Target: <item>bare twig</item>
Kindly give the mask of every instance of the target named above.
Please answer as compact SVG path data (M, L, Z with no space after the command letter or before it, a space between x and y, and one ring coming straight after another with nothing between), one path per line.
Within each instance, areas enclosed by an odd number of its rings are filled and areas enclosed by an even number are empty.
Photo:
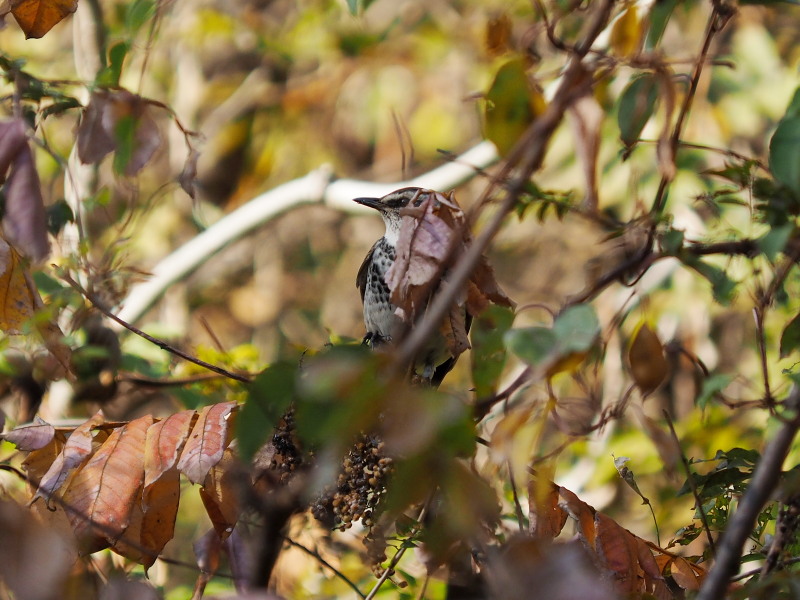
M62 279L91 302L95 308L118 324L162 349L196 365L228 378L248 384L252 379L253 375L236 373L197 358L163 341L148 334L123 320L112 312L95 296L86 290L65 271L60 270L60 275Z
M365 598L365 596L354 582L348 578L345 574L332 565L316 551L312 550L288 537L284 537L285 541L291 546L297 548L313 558L336 575L340 579L344 582L361 598Z
M728 584L739 567L739 561L744 545L750 534L759 513L772 494L779 481L782 467L800 425L800 387L795 386L786 401L786 407L792 417L786 420L772 439L768 442L760 460L755 469L749 485L740 502L738 509L728 521L726 531L717 549L716 562L702 583L697 600L719 600L725 597Z

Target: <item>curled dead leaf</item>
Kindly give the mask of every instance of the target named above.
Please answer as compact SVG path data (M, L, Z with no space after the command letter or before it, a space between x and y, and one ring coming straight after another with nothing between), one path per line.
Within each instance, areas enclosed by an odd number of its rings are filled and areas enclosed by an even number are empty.
M11 12L28 39L33 38L41 38L58 23L77 9L78 0L11 0Z

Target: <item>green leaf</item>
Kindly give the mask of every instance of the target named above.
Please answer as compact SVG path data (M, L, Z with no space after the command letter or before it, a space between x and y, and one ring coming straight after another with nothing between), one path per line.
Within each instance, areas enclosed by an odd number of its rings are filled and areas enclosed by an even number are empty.
M556 351L557 338L552 329L542 327L529 327L509 330L503 337L507 348L525 362L534 365L539 363Z
M472 349L471 353L472 375L476 393L479 398L492 395L496 389L497 382L502 372L506 357L506 349L502 338L510 328L514 318L513 310L496 305L492 305L474 320L471 329L471 336Z
M269 439L280 420L286 413L293 401L297 370L296 365L289 363L276 363L263 371L247 386L248 396L237 422L236 432L242 457L249 461L262 445Z
M675 256L679 253L683 246L684 240L684 232L676 229L669 229L663 233L660 240L662 249L665 253L670 255Z
M352 15L356 15L359 13L360 3L361 5L360 0L347 0L347 5L349 10Z
M757 240L758 246L771 262L773 263L778 253L783 251L794 230L794 225L790 223L786 223L780 226L772 228L769 232Z
M704 410L712 399L733 381L733 375L725 374L715 374L705 379L701 390L695 402L696 406L702 410Z
M658 96L659 86L655 75L647 72L633 79L624 91L619 101L618 122L622 142L628 147L634 145L639 139L643 129L653 114Z
M490 88L486 95L485 117L486 137L494 143L501 155L507 153L517 142L533 121L536 115L534 108L538 103L543 105L544 101L540 94L530 86L524 65L522 60L517 59L509 62L500 67Z
M155 15L155 2L152 0L135 0L128 6L125 18L125 26L133 37L137 33L142 26Z
M652 51L658 44L665 30L674 9L677 4L677 0L661 0L653 4L649 14L649 20L650 26L647 32L645 40L645 48Z
M600 326L594 308L587 304L583 304L570 307L557 316L553 328L559 349L563 355L572 352L582 352L588 350L593 344L600 331Z
M780 358L785 358L792 352L800 347L800 314L797 314L786 326L781 334L780 345Z
M114 87L119 86L122 68L130 47L127 42L118 42L109 49L109 64L105 68L101 70L97 77L97 85L104 86Z
M800 193L800 116L790 116L781 120L770 142L769 163L771 172L778 180L796 193Z
M127 167L133 156L134 148L135 150L137 120L131 115L124 115L118 119L114 131L117 144L116 152L114 156L113 166L115 173L120 174L125 173Z
M728 305L733 298L737 283L728 277L723 269L702 261L695 257L680 257L686 265L693 269L710 282L712 286L712 292L716 301L723 305Z

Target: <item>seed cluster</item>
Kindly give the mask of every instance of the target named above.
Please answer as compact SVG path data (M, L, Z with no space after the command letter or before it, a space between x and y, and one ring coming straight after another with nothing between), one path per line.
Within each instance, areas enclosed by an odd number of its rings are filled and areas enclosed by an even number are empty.
M280 421L273 433L272 444L274 451L270 463L270 469L279 474L280 482L285 483L293 476L295 472L304 462L304 455L301 451L295 432L294 410L289 410Z
M392 460L383 453L384 443L375 435L362 434L343 460L342 467L334 489L326 491L312 506L312 513L322 523L330 522L332 515L333 527L342 531L351 527L354 522L361 520L364 527L371 528L374 524L375 509L386 490L386 481L392 470Z

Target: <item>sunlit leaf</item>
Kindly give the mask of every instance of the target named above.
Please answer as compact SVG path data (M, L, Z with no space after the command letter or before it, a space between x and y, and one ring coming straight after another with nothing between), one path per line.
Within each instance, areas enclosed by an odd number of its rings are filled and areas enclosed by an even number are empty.
M537 115L543 111L545 102L541 93L530 85L522 60L513 60L500 67L486 96L485 120L486 126L486 137L496 145L501 155L506 154L516 143Z
M77 9L78 0L11 0L12 13L20 27L28 38L41 38L54 26Z
M204 407L198 416L189 438L184 447L177 465L178 469L193 483L201 483L205 478L209 470L221 460L224 451L230 442L232 433L232 412L236 406L236 402L224 402Z
M197 416L195 411L187 410L172 415L151 426L147 432L145 446L144 467L145 471L144 484L145 490L154 483L165 473L175 467L184 446Z
M622 14L614 23L611 30L610 43L611 47L617 55L624 57L631 55L638 49L641 36L639 17L636 3L632 1L627 7Z
M239 495L237 489L236 473L237 459L229 447L225 452L221 461L210 470L200 490L200 496L207 513L220 539L225 540L232 532L239 518L240 506Z
M561 352L580 352L588 350L594 343L600 331L600 327L595 310L590 304L580 304L566 309L556 317L553 328Z
M20 254L4 240L0 237L0 292L3 300L0 306L0 327L6 334L17 334L22 332L24 324L29 321L34 314L37 303L25 272Z
M0 434L0 438L12 443L16 445L19 450L28 452L42 448L49 444L53 439L55 432L54 427L37 416L32 424L19 426L12 430L2 434Z
M147 415L116 429L72 480L64 495L64 500L73 510L69 514L73 529L83 552L90 553L107 547L118 539L128 526L131 513L144 477L144 447L146 431L153 422L152 416Z

